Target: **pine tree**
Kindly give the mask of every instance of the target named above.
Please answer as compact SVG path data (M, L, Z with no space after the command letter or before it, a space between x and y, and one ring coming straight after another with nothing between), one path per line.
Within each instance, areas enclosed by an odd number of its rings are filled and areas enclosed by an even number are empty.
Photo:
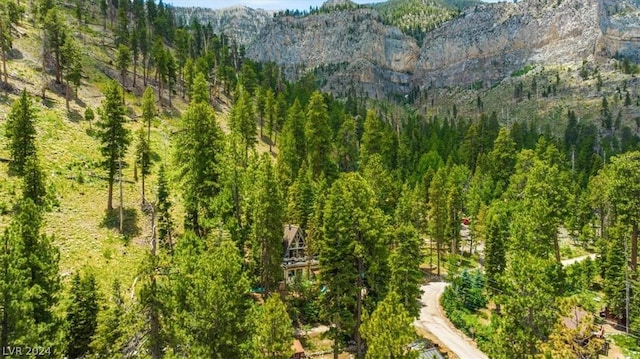
M238 90L239 96L231 111L230 117L231 119L231 130L236 133L239 134L243 141L245 151L245 162L247 161L249 150L253 148L257 142L257 133L253 109L249 95L249 93L240 87Z
M489 290L492 294L497 295L501 293L502 283L502 275L506 269L507 253L509 237L509 233L510 217L507 206L502 200L497 200L491 204L485 219L486 223L485 246L485 271Z
M284 220L284 201L270 157L265 153L260 162L254 194L252 217L252 233L254 257L257 265L259 281L266 295L277 289L277 285L282 278L282 272L281 265L283 256L282 235Z
M360 151L360 159L361 165L365 165L374 154L379 154L386 169L390 170L394 168L396 155L395 150L397 146L397 137L389 126L378 118L373 110L368 110L366 116L364 123L364 131L362 135Z
M15 236L15 249L19 258L19 269L26 277L24 282L26 293L22 303L30 309L24 320L31 321L32 327L28 329L31 339L23 344L58 346L58 341L60 318L56 315L55 307L58 303L58 297L61 287L59 272L59 249L53 245L53 239L41 233L42 219L41 210L29 199L23 199L19 204L19 212L12 222L9 231L11 236Z
M224 234L220 234L222 238L212 238L206 247L204 241L188 231L177 243L176 251L174 255L175 271L172 271L173 295L176 311L172 316L179 343L189 342L189 346L180 346L184 356L192 357L221 359L245 357L242 354L242 344L249 340L245 320L249 305L248 298L249 282L246 278L243 269L243 260L235 244Z
M181 181L185 206L185 228L192 230L202 237L206 234L205 222L213 217L211 202L218 193L218 157L222 147L222 133L216 122L214 111L208 103L206 82L203 76L199 74L194 84L194 98L182 117L182 129L178 135L176 147L176 162L180 168L179 177Z
M351 117L348 117L342 124L338 136L337 161L340 171L345 172L351 172L356 170L359 158L357 133L355 120Z
M373 192L365 180L356 172L343 175L332 184L324 207L321 244L319 242L320 274L322 282L326 283L327 289L324 299L324 315L333 325L329 335L334 341L334 357L339 349L340 338L344 335L354 335L358 356L362 356L362 341L360 335L360 327L363 310L386 292L387 273L386 264L388 255L385 217L377 207ZM363 291L367 292L366 297L362 295Z
M158 225L158 240L161 248L165 248L169 253L173 253L173 247L172 228L173 224L170 211L172 206L169 197L169 193L168 182L166 177L166 173L164 165L161 165L159 170L158 177L157 200L156 209Z
M126 76L128 68L131 64L131 51L129 47L123 44L120 44L117 49L116 60L116 67L120 73L120 76L122 88L122 93L123 105L125 100Z
M10 111L7 117L7 122L5 126L5 131L8 141L8 148L12 161L9 168L18 175L24 174L25 166L29 157L35 156L36 151L35 140L36 135L35 124L35 110L33 107L31 97L27 94L26 90L23 90L21 97L13 103Z
M99 358L110 358L119 359L124 358L122 351L124 347L126 338L125 337L124 320L125 314L124 302L119 281L115 280L112 285L112 293L109 302L109 306L105 309L99 311L95 334L92 339L90 347L92 352Z
M446 225L448 217L447 207L446 178L445 168L439 168L430 184L429 191L429 210L428 214L430 226L430 233L431 241L435 241L436 245L437 263L437 275L440 276L440 263L442 247L446 240Z
M47 191L45 183L45 176L41 169L36 155L34 154L27 159L24 169L23 186L23 198L31 200L36 206L43 207L46 203L46 199Z
M418 352L409 349L408 344L412 342L416 336L414 329L413 329L411 316L405 307L401 304L401 297L392 290L387 295L384 300L379 303L376 308L370 316L365 316L362 326L362 337L366 340L367 344L366 359L386 359L391 358L403 359L418 358Z
M420 267L424 259L422 252L422 242L415 228L410 224L404 224L395 230L394 247L389 257L390 277L390 290L397 294L408 315L415 318L419 315L421 291L419 287L423 277Z
M333 174L333 165L330 160L331 150L331 129L328 123L328 116L327 107L324 101L323 95L319 92L313 92L307 108L305 130L306 152L309 166L314 176L319 177L323 176L330 178Z
M307 230L310 219L313 215L315 194L314 193L313 184L309 174L304 166L299 173L298 177L290 187L288 193L287 223L298 224L302 230Z
M144 128L141 127L138 131L137 136L137 141L135 154L136 156L136 163L138 167L142 176L142 203L146 203L145 194L145 179L147 175L151 173L150 169L151 165L151 156L150 145L147 138Z
M55 66L55 76L57 85L62 83L62 74L63 56L62 49L68 37L68 28L58 10L55 6L46 11L43 24L45 32L46 46L52 54Z
M71 85L73 84L77 89L81 83L82 75L82 54L74 38L68 37L64 43L61 50L62 70L64 79L66 83L66 96L65 96L67 111L69 111L70 107L69 103L71 95Z
M29 315L29 308L27 304L28 294L28 276L21 264L20 249L20 239L15 229L6 229L1 237L0 258L0 303L0 346L5 348L11 345L18 345L27 343L31 340L30 333L34 326L33 319Z
M151 125L152 121L157 115L157 109L155 100L155 96L152 88L147 87L143 93L142 102L142 116L147 132L146 134L147 138L147 142L150 143Z
M103 165L108 174L108 185L109 183L107 208L109 211L113 210L113 186L119 163L123 161L126 150L130 142L129 135L129 130L124 127L125 121L125 114L120 95L119 87L117 83L111 82L107 87L105 91L105 99L102 103L102 107L100 111L101 120L98 124L100 129L99 138L102 145L101 152L105 159Z
M99 307L99 301L95 276L89 272L83 277L77 272L72 279L71 298L71 304L67 312L68 334L68 345L66 353L69 358L81 358L86 356L91 350L90 346L92 338L96 330Z
M254 345L256 351L255 358L289 359L293 353L292 349L293 335L293 327L284 303L280 299L278 294L273 294L261 305L255 318L255 332L253 336Z
M306 158L305 145L305 124L304 113L299 101L296 99L288 111L287 117L282 130L282 137L280 141L278 157L278 165L279 171L284 179L283 181L285 186L290 185L299 175L298 173L303 162Z

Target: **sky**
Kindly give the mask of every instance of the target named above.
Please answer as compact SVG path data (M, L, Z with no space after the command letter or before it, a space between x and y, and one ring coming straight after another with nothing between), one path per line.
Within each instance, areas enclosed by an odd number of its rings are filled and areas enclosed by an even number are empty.
M325 0L164 0L165 3L170 3L176 6L194 6L212 8L220 8L237 5L243 5L254 8L260 8L268 10L296 9L305 10L309 8L309 6L320 6ZM355 2L360 4L367 3L377 2L380 0L355 0ZM500 0L483 0L489 2L495 2Z

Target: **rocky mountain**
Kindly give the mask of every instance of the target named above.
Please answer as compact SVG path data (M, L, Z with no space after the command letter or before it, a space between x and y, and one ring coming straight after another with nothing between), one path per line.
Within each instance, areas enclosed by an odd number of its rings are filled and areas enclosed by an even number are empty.
M376 9L361 6L343 9L348 2L333 0L327 7L340 8L340 11L325 11L297 17L281 15L267 19L249 21L244 14L234 20L218 21L219 26L232 26L240 21L248 21L249 25L242 29L236 29L247 46L247 56L258 61L273 61L285 67L290 78L295 78L313 69L326 90L341 93L358 84L369 96L380 97L392 94L406 94L413 88L463 86L481 82L487 86L506 77L527 65L548 65L580 63L585 59L596 60L614 57L626 57L638 62L640 58L640 13L637 0L522 0L518 2L484 3L473 3L451 19L422 35L425 40L421 43L389 24ZM397 6L413 0L390 0ZM225 19L234 16L230 11Z
M253 42L260 30L273 20L273 12L260 9L255 9L244 6L234 6L216 10L197 7L179 7L175 8L176 16L183 19L187 23L196 18L202 24L210 23L215 33L222 33L234 39L240 44L245 46Z

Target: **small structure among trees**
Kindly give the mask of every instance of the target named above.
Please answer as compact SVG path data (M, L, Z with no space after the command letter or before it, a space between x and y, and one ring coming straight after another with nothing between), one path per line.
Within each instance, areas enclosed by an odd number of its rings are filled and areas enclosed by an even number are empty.
M284 250L284 256L282 266L286 284L291 284L296 276L300 276L305 274L309 277L315 275L319 268L319 263L315 256L311 256L308 250L304 232L298 225L288 224L284 228L283 244Z

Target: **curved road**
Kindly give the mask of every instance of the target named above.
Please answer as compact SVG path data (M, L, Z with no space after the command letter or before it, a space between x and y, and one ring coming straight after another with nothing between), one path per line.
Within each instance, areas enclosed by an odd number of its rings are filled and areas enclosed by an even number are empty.
M475 346L475 343L462 332L454 328L440 308L439 299L448 283L444 282L432 282L428 284L421 286L422 293L421 302L423 306L420 312L420 317L413 324L431 333L441 341L443 345L462 359L488 359L488 357ZM595 254L589 254L584 256L568 259L562 261L563 267L586 259L587 258L595 259Z

